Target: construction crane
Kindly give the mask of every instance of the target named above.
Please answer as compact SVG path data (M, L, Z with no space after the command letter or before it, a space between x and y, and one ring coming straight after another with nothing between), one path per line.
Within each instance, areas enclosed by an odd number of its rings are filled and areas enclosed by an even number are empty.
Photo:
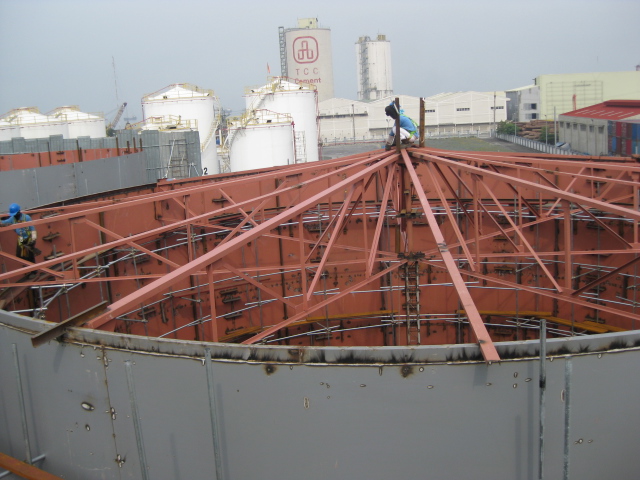
M116 114L113 119L107 126L107 130L111 129L111 130L115 129L115 128L121 117L127 105L127 102L124 102L119 108Z

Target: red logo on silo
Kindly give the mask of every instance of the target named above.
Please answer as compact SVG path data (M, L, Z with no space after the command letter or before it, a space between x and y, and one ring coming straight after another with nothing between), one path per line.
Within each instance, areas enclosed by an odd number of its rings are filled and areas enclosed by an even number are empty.
M313 63L318 59L319 53L318 41L313 37L309 36L297 37L293 43L293 58L298 63Z

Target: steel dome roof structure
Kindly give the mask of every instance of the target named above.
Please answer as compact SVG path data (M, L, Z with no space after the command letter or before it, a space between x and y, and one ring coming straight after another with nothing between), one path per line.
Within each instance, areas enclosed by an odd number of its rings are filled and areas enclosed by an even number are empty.
M269 342L318 345L317 338L327 339L340 330L341 344L477 343L486 361L500 360L494 345L495 338L525 338L536 329L526 323L546 318L558 326L560 334L632 329L640 318L635 298L639 244L638 182L640 167L631 159L568 157L557 158L546 155L448 152L427 148L413 148L395 152L377 151L311 165L299 165L202 180L164 183L148 193L63 206L33 212L34 223L50 252L35 265L18 264L4 247L5 272L0 277L6 288L1 296L5 309L32 309L46 319L61 323L92 307L95 313L84 317L87 327L157 336L246 343ZM72 307L58 308L46 298L72 297ZM25 288L37 289L43 298L27 300ZM97 301L110 291L108 304Z

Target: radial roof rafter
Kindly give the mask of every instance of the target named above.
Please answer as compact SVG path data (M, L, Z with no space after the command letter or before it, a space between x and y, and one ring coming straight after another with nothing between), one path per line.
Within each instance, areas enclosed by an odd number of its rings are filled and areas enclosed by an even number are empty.
M450 152L421 148L361 154L336 160L294 166L163 191L134 198L88 204L87 208L69 207L51 208L56 216L29 222L37 227L56 221L70 232L71 252L35 265L19 266L0 275L6 286L73 284L146 280L146 284L108 306L107 310L86 322L89 327L98 328L122 318L159 296L174 297L173 286L186 279L197 278L198 284L180 295L194 295L201 285L213 299L220 279L238 279L258 289L266 300L289 307L288 319L266 326L242 343L259 343L284 328L406 266L415 253L418 263L447 273L486 361L500 360L467 282L469 278L576 305L640 320L640 316L614 306L591 303L585 292L636 266L639 247L638 183L640 168L634 163L608 159L586 162L584 158L560 158L551 156ZM570 225L578 218L594 223L620 249L593 250L594 255L617 255L621 261L573 289L571 269L574 256L592 253L572 249ZM105 252L121 251L132 257L146 254L168 270L163 275L132 272L115 275L83 276L79 266L88 263ZM484 274L480 268L485 258L523 258L544 273L544 285L538 288ZM261 266L234 264L229 255L261 238L282 242L298 251L300 261L285 264L273 255ZM117 223L108 227L97 222L93 217L143 207L152 206L160 226L130 234L119 231ZM319 302L314 299L322 292L321 279L328 266L355 265L364 270L364 276ZM540 250L531 240L529 229L552 222L563 222L563 240L557 251ZM287 269L298 273L304 290L300 296L285 296L263 280ZM412 218L425 217L433 247L416 253ZM177 240L167 248L185 244L188 252L184 264L169 258L153 245L172 236ZM75 230L84 228L105 238L101 243L84 249L76 246ZM363 223L360 244L347 240L342 233L347 223L357 224L357 219L373 223L370 231ZM389 251L381 243L382 228L391 225L398 230L398 251ZM198 252L191 239L213 234L221 237L213 250ZM632 228L632 241L615 231L603 218L619 219ZM213 341L220 339L215 326L221 315L213 304L207 317ZM318 220L323 225L316 241L304 237L302 227ZM513 252L494 253L487 244L500 237L513 248ZM555 261L564 263L564 282L556 279L549 266ZM20 277L35 271L41 272L42 278L18 283ZM215 199L210 207L197 204L204 194ZM298 233L282 234L280 229L288 225L297 225ZM246 194L238 198L234 193L240 189ZM446 220L448 233L439 227ZM54 269L66 264L63 273Z

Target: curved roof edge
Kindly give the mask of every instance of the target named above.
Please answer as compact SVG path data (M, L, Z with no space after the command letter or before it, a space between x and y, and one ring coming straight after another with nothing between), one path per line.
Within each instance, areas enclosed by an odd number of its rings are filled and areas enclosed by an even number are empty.
M212 358L221 361L255 362L260 363L363 365L436 364L485 363L479 347L474 344L370 347L303 347L230 344L177 340L164 338L147 337L80 328L70 328L63 341L170 356L202 358L205 354L205 349L210 349ZM598 354L605 351L640 349L640 329L632 331L548 339L546 343L547 357L574 355ZM503 362L531 359L539 356L539 340L515 342L496 342L495 345ZM51 323L7 312L0 312L0 322L10 327L35 334L50 328Z

